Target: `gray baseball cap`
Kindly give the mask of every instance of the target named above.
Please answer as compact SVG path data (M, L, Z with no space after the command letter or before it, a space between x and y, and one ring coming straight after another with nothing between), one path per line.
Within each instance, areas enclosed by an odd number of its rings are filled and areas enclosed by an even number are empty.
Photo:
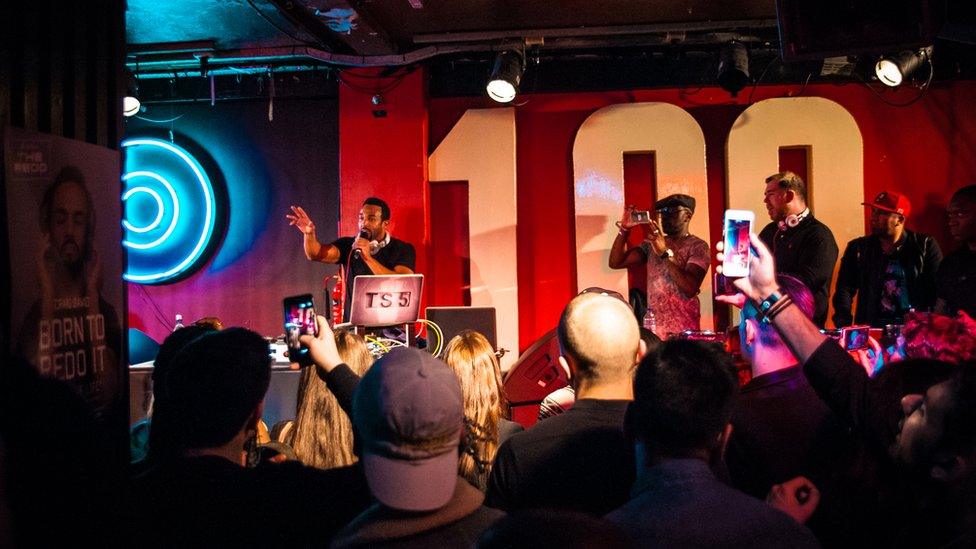
M379 502L394 509L412 511L427 511L443 507L453 496L458 476L458 451L463 425L463 401L459 383L453 371L446 364L427 353L413 348L399 347L392 350L376 362L363 377L354 393L352 422L360 438L362 463L370 490Z

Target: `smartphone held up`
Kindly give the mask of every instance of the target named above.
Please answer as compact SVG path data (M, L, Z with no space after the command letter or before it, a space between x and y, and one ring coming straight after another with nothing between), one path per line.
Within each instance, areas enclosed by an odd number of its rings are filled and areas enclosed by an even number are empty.
M651 220L650 211L646 210L631 210L630 218L632 223L639 224L650 224Z
M750 236L755 219L755 215L752 211L744 210L730 210L725 211L723 227L724 248L723 252L724 256L722 267L722 274L727 278L739 278L748 276L749 272Z
M860 326L851 326L840 329L840 335L841 343L845 350L852 351L868 348L869 346L870 326L864 325Z
M295 296L287 297L283 300L284 326L289 359L294 362L304 365L311 364L308 348L302 346L299 339L301 335L317 335L316 317L312 294L304 294Z

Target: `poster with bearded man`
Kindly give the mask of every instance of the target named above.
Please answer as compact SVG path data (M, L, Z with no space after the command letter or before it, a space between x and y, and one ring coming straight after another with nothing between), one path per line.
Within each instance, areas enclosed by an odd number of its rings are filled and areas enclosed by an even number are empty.
M119 311L123 311L123 252L121 247L119 157L118 151L54 136L7 128L4 141L5 182L11 273L11 353L27 360L42 375L63 381L82 394L99 417L124 408L125 359Z

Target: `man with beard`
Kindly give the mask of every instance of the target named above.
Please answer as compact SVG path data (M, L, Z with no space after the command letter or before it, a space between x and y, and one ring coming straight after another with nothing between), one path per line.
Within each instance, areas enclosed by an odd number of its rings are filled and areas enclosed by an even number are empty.
M650 235L640 246L625 250L628 233L636 224L632 218L633 206L625 208L622 218L617 223L619 230L610 251L608 264L611 269L620 269L645 263L647 268L647 306L655 315L657 335L664 340L669 334L700 329L700 308L698 294L710 263L708 245L705 241L689 233L689 225L694 213L696 201L693 197L681 194L673 194L655 203L658 220L650 220Z
M793 172L785 171L767 177L765 181L764 203L772 221L760 231L760 239L772 250L780 273L793 275L806 285L814 295L815 305L813 321L822 328L827 318L829 290L834 268L838 254L838 247L830 229L814 217L808 206L807 187L804 181Z
M803 366L803 373L822 400L855 432L871 442L889 446L891 462L899 471L894 479L901 490L896 511L886 513L887 529L898 546L971 547L976 543L976 365L971 361L956 365L952 376L927 388L923 394L906 394L898 401L870 380L865 371L836 343L824 336L777 285L773 255L755 234L751 239L758 253L751 259L750 276L735 280L736 287L762 311L764 321L771 323ZM892 412L899 408L903 419L893 421ZM908 361L891 364L889 368L908 367Z
M871 234L849 242L842 258L833 300L834 308L833 321L837 327L865 324L880 328L888 324L902 324L904 314L911 310L930 310L935 303L935 276L941 261L941 252L933 237L908 230L905 223L912 209L908 199L899 193L883 191L872 202L863 204L872 208L870 222ZM852 304L856 294L859 298L856 312L852 317Z
M36 259L40 298L33 304L22 325L18 346L18 354L26 358L42 375L66 381L77 389L93 406L97 413L110 404L109 400L116 392L109 385L115 382L121 346L121 331L117 314L110 304L101 298L102 272L98 254L93 247L95 220L94 204L81 171L72 165L61 170L43 195L39 211L41 240Z
M286 214L289 224L296 227L303 234L303 247L308 260L343 265L346 293L343 310L343 320L348 322L352 306L353 281L357 275L371 275L413 274L416 264L416 252L412 244L393 237L390 232L391 220L391 210L385 201L375 197L365 198L358 216L358 226L359 232L357 237L341 237L326 245L317 239L314 223L302 207L292 205L290 214Z
M950 235L961 244L959 248L947 255L938 272L937 279L937 292L938 298L936 310L946 314L955 314L960 311L964 311L971 317L976 317L976 185L969 185L955 192L947 208L948 226Z

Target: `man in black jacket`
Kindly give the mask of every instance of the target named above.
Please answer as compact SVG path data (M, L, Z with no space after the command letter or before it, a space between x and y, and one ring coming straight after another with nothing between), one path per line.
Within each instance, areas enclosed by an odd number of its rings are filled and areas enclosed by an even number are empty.
M807 205L807 187L803 180L794 173L787 171L774 174L766 178L764 202L772 222L762 229L759 237L773 252L780 273L793 275L805 284L814 295L815 304L813 322L822 328L827 319L829 290L838 252L836 241L830 229L814 217Z
M848 326L852 323L882 327L886 324L900 324L904 314L911 309L928 310L935 304L936 276L942 256L939 246L932 237L905 229L905 222L911 211L911 204L904 195L884 190L872 202L863 204L872 208L870 235L852 240L848 244L842 259L833 300L835 325L839 327ZM855 294L859 297L856 313L852 315L852 304Z

